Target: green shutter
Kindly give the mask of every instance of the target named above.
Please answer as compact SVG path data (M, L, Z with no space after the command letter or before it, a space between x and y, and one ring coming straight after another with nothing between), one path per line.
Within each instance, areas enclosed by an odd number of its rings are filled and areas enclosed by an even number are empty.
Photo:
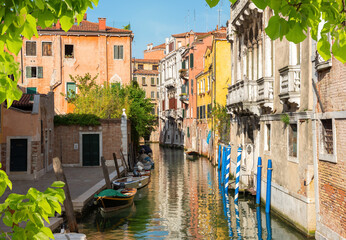
M190 56L190 68L193 68L194 66L194 60L193 53L191 53Z
M187 126L187 136L189 139L190 135L189 126L188 128Z
M119 59L119 50L118 45L114 45L114 59Z
M137 81L137 77L133 77L133 81Z
M186 60L182 61L182 69L186 69L186 66L185 61Z
M38 69L38 78L43 78L43 67L37 67Z
M35 87L28 87L27 90L27 94L36 94L37 92L37 88Z
M159 78L157 78L157 85L159 85Z
M193 79L191 79L191 95L193 95Z
M26 76L27 78L31 78L31 67L27 66L26 69Z
M67 93L67 97L73 96L76 92L76 84L73 82L68 82L66 86L67 87L66 91Z
M123 45L120 45L119 48L119 59L123 59Z

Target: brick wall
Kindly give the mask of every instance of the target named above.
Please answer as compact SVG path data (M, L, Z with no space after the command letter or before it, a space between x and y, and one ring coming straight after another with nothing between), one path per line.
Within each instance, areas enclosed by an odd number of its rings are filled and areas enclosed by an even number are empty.
M334 125L336 136L336 153L337 161L336 163L318 160L319 187L320 223L342 237L346 238L346 156L346 118L339 118L334 120L335 125ZM332 61L332 68L319 72L318 77L317 87L325 112L335 112L346 111L346 65L333 58ZM319 160L321 135L319 126L318 125L317 136L317 155ZM316 113L321 113L321 109L318 103L316 109ZM316 231L325 232L322 228Z
M109 120L101 120L101 126L89 126L85 127L79 126L59 126L55 127L55 137L54 156L58 156L62 161L63 164L69 164L82 165L82 159L80 159L81 149L80 133L102 133L102 154L107 161L113 159L112 152L116 153L117 157L120 158L120 150L122 142L121 125L121 119L111 119ZM78 149L73 148L75 144L78 144Z

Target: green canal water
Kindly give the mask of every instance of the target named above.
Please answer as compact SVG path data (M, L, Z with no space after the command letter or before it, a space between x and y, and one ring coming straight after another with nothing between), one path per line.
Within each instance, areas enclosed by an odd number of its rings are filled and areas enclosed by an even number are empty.
M183 151L174 149L162 148L157 144L152 144L154 154L155 168L152 172L150 185L139 190L135 198L133 207L117 212L114 217L103 219L96 209L83 218L79 224L79 231L87 235L88 240L105 239L281 239L285 240L306 239L296 230L291 228L274 215L266 215L263 208L256 207L253 197L240 197L238 207L234 203L233 192L226 196L220 189L217 168L212 167L207 159L201 158L195 161L185 160ZM226 204L228 197L229 205Z

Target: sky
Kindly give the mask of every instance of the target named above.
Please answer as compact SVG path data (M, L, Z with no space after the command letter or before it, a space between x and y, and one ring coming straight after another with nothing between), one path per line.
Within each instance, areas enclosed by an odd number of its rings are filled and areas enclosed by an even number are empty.
M99 4L96 8L87 10L87 20L93 22L98 22L98 18L102 17L106 18L106 25L111 27L122 28L130 23L134 36L132 47L133 51L132 56L136 58L143 58L143 52L146 48L147 44L151 43L155 46L164 43L166 38L174 34L186 32L190 30L197 32L203 32L215 29L219 22L219 12L221 26L226 26L226 22L230 16L230 2L227 0L220 0L219 5L211 9L209 7L204 0L127 0L123 1L115 0L99 0Z

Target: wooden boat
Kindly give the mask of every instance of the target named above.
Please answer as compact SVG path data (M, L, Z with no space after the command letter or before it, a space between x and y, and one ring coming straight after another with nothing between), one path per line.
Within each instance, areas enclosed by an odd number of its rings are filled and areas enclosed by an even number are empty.
M137 171L140 177L141 176L151 176L151 171L149 170L143 170L141 171ZM135 177L135 174L133 172L129 172L128 175L128 176L133 177Z
M117 179L112 182L113 184L113 189L128 188L134 188L139 189L145 187L150 182L150 178L149 176L133 177L129 176L131 177L125 177Z
M137 193L137 189L135 188L129 188L127 189L118 189L120 190L108 189L104 190L94 196L96 204L100 207L101 214L105 214L120 210L121 209L129 207L133 204L133 199L136 193Z
M193 150L189 151L186 151L185 153L186 159L193 160L197 160L199 156L199 153L195 151L191 151Z

